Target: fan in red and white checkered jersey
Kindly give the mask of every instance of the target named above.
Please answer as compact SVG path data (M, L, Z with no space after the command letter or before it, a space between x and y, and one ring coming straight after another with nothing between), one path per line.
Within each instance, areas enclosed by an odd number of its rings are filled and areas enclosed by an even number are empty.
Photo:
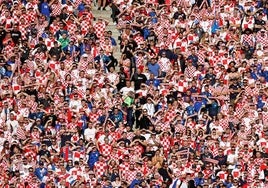
M179 48L182 53L186 52L187 47L188 43L186 37L185 39L182 33L179 33L179 35L175 41L173 43L173 49L175 49Z
M22 40L27 40L27 27L29 26L26 21L25 18L21 17L20 20L19 25L19 29L21 33L21 36Z
M191 80L192 80L194 76L196 71L196 67L193 66L191 62L187 62L188 64L186 68L185 69L184 76L185 74L186 79Z
M259 44L257 45L261 44L262 48L263 50L263 48L268 46L268 38L267 31L263 29L261 30L258 32L257 31L256 40L256 44Z
M11 17L11 13L7 10L6 11L2 11L1 18L0 17L0 22L3 26L4 24L5 29L11 29L13 24L14 24L14 20L12 16Z
M254 22L254 17L252 16L244 16L244 19L242 21L242 29L244 32L247 28L248 29L252 30L254 28L255 20Z
M250 47L253 47L255 43L255 39L254 35L249 33L246 33L242 35L241 38L241 43L244 45L248 44Z
M5 46L3 50L3 53L6 55L4 56L9 56L9 54L13 54L14 52L14 46L10 44L9 44Z
M108 25L108 22L99 18L97 22L93 25L96 32L96 34L98 38L102 38L104 35L105 30L107 25Z
M100 153L106 158L108 158L110 154L112 151L112 145L108 143L110 141L107 139L105 139L105 143L104 144L100 144L99 149L100 147Z
M55 16L53 17L58 16L61 14L61 10L62 6L59 0L55 0L57 1L54 1L50 8L51 8L52 12L51 11L51 16Z
M130 183L135 179L138 172L136 168L135 170L134 164L130 164L129 168L125 175L125 182L126 180L129 184Z
M75 31L77 30L77 26L74 20L75 19L73 15L72 14L69 18L69 20L67 22L67 28L68 32L70 35L71 36L75 35Z
M168 132L163 132L163 134L160 139L160 142L163 148L165 155L166 158L168 156L168 152L169 152L172 145L173 144L172 139Z
M96 176L96 178L99 178L105 174L106 174L106 172L108 168L108 166L105 161L103 156L101 155L100 154L99 159L94 165L94 172Z
M140 33L139 31L138 34L137 32L134 36L134 39L137 44L143 43L144 42L144 38L143 37Z
M188 84L186 80L185 79L183 74L181 74L178 81L175 86L177 89L178 87L178 91L182 93L186 91L188 87Z
M21 12L18 10L14 10L13 15L14 24L18 24L20 21Z

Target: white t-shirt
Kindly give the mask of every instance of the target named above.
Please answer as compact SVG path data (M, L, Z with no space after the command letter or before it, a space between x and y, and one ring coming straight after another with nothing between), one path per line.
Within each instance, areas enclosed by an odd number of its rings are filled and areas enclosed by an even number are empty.
M130 87L125 87L121 88L120 92L122 92L123 96L126 96L130 91L134 92L134 88Z
M84 132L85 139L88 141L91 139L92 139L92 142L95 138L95 137L97 130L93 127L91 128L86 128Z
M147 103L143 105L143 109L146 109L149 116L153 116L155 112L155 107L153 103Z

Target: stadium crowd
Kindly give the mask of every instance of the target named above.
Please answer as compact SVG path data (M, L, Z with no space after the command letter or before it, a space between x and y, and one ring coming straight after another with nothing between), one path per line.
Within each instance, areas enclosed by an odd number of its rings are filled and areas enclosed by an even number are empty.
M96 1L84 0L30 0L14 1L2 0L0 6L0 91L0 186L4 188L63 188L76 187L113 188L127 187L174 188L263 188L268 187L268 47L267 28L268 0L132 0ZM104 14L111 14L112 23L102 17L94 17L92 8ZM107 28L108 24L114 24L120 35L117 40ZM114 54L120 50L121 58L116 58Z

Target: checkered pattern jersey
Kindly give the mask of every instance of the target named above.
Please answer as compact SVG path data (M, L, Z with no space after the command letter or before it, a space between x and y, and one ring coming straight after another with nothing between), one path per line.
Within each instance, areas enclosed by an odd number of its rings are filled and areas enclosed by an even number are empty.
M94 164L94 168L96 172L96 177L99 178L103 175L104 175L106 170L108 169L108 165L104 162L100 161L98 161Z
M242 118L244 111L244 104L240 103L238 103L235 109L235 113L238 118Z
M68 24L67 27L68 31L71 36L75 34L75 32L77 29L77 28L76 24L72 23Z
M59 3L55 4L52 4L51 7L52 10L51 15L53 16L57 16L61 14L61 4Z
M138 171L136 170L128 170L126 173L125 180L129 182L132 182L135 178Z
M225 130L229 125L228 118L226 117L219 120L219 125Z
M104 32L106 27L106 23L104 22L99 22L95 24L94 23L94 28L96 32L96 34L98 38L102 38L104 36Z
M112 146L109 144L103 144L101 145L100 146L100 153L106 157L108 157L110 154L112 150Z
M3 50L3 53L7 56L10 54L12 54L14 50L14 47L10 45L6 45Z
M136 36L135 35L134 40L135 40L137 44L139 44L144 41L144 38L140 35Z
M86 69L88 65L88 60L81 59L79 63L79 67L78 65L79 69L83 70L87 70Z
M97 113L92 113L92 111L89 115L90 121L94 123L97 122L98 118L99 118L99 114Z
M27 29L25 29L29 26L26 24L21 24L20 22L19 27L19 29L21 33L21 37L24 41L25 40L27 39L27 35L26 37L27 33Z
M126 179L126 174L129 169L130 164L125 162L123 164L122 162L119 166L119 171L121 172L123 180L124 179Z
M28 15L27 19L28 23L30 23L35 22L35 21L37 17L37 15L35 11L27 11L27 15Z
M164 116L164 121L167 122L171 122L174 118L176 115L176 114L175 110L171 109L170 109L168 110L167 110Z
M136 68L144 67L145 65L145 60L143 56L135 56L136 62Z
M185 126L181 125L183 124L178 124L176 125L175 126L175 132L180 132L184 133L186 130Z
M264 47L267 47L268 45L268 40L267 33L263 34L265 35L263 36L258 32L256 36L256 42L257 44L261 44L263 48Z
M16 15L13 16L14 24L18 24L20 21L20 17L19 17Z
M254 45L254 40L255 42L254 35L252 34L243 34L241 38L242 38L241 41L242 39L242 43L244 46L247 42L252 48Z
M248 29L253 29L254 27L254 21L252 20L247 21L244 19L242 23L242 28L243 30Z
M171 141L171 139L168 135L167 137L163 137L161 140L161 142L160 142L163 147L164 152L167 154L168 150L169 151L172 144Z
M187 90L188 86L187 81L181 80L183 81L179 80L181 81L178 81L177 85L178 87L178 91L181 92L185 92Z
M194 72L195 74L196 68L193 66L187 66L185 70L184 74L187 78L192 79L194 76Z
M198 50L196 54L197 54L198 59L198 63L203 65L205 62L205 57L206 57L203 50Z
M217 63L220 63L221 57L218 55L213 54L209 59L210 66L215 67L216 67Z

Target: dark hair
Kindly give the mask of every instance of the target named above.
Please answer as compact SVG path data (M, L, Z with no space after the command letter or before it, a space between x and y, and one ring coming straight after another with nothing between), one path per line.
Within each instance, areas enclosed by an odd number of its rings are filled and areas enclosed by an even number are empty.
M188 188L196 188L194 180L190 180L189 182L188 180Z

